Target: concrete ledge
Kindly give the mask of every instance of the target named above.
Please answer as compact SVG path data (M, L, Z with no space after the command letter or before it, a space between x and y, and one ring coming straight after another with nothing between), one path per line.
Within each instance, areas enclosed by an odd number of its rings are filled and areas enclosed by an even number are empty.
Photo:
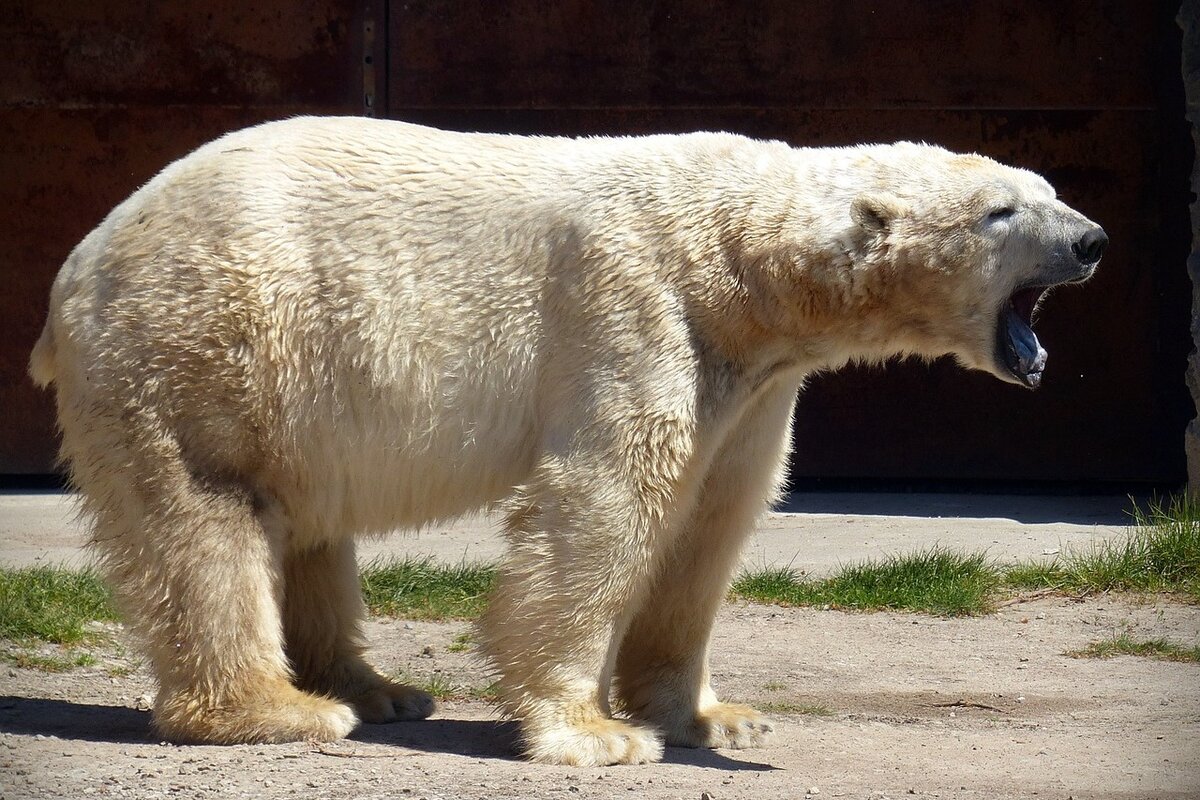
M1129 498L1122 496L1061 497L998 495L808 493L792 495L782 509L764 517L747 547L743 562L749 567L788 566L813 574L825 574L844 564L896 553L906 553L939 545L962 551L986 551L1001 562L1030 561L1047 557L1060 548L1123 535L1128 525ZM55 492L0 493L0 562L7 565L60 564L82 566L88 563L85 525L77 518L73 495ZM360 541L358 549L360 562L397 557L429 557L445 562L500 560L505 549L498 516L474 516L414 533L402 533Z

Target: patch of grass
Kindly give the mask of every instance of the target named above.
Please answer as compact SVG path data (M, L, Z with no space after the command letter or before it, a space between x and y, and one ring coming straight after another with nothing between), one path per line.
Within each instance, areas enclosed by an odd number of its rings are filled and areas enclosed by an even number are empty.
M1081 658L1109 658L1119 655L1129 655L1147 657L1162 660L1181 662L1200 663L1200 646L1186 647L1162 638L1147 640L1136 640L1127 632L1106 640L1094 642L1082 650L1067 653L1070 657Z
M471 619L480 615L495 578L495 569L489 565L464 563L456 566L439 565L428 559L407 559L390 562L373 562L362 570L361 579L364 599L371 614L430 620Z
M497 687L497 683L493 682L483 687L472 687L468 689L467 696L473 699L489 701L496 701L499 697L499 692Z
M767 713L816 716L830 716L834 713L828 708L822 705L781 701L767 701L767 702L755 704L759 710Z
M844 609L869 610L910 610L950 616L983 613L991 609L993 595L1000 582L999 572L983 554L961 555L938 547L906 556L896 556L849 566L829 578L807 580L791 569L770 569L742 575L732 586L733 595L747 600L794 605L816 605Z
M1036 563L1018 564L1003 568L1003 582L1005 586L1018 590L1065 589L1060 583L1061 579L1061 565L1057 559L1053 561Z
M940 548L847 566L832 576L813 580L792 569L770 569L744 574L733 584L731 595L756 602L866 610L907 610L943 615L981 614L990 611L1000 590L1049 590L1082 594L1112 591L1170 592L1200 603L1200 501L1182 497L1134 510L1134 528L1123 538L1065 551L1048 563L1027 564L1001 569L982 554L957 554ZM18 642L42 641L70 646L91 640L86 623L118 619L109 592L95 573L51 567L0 568L0 639ZM481 613L495 580L495 567L484 564L438 565L428 558L367 564L361 575L364 598L372 614L427 620L473 619ZM470 648L470 636L463 634L448 649L457 652Z
M1039 590L1088 594L1112 591L1173 592L1200 603L1200 501L1179 497L1165 503L1153 502L1144 510L1134 507L1134 525L1125 537L1065 551L1052 561L998 568L984 554L957 554L938 549L850 566L825 579L805 579L795 570L773 569L744 574L733 584L732 595L757 602L864 610L910 610L945 615L980 614L993 609L996 594L1002 589Z
M64 673L80 667L94 666L97 662L95 657L89 653L67 650L62 656L51 654L45 654L34 652L30 650L17 650L5 653L4 657L14 665L20 668L52 673Z
M474 643L472 634L469 632L465 632L456 636L451 644L446 647L448 652L465 652L471 650Z
M441 673L431 673L429 679L419 684L423 689L438 699L446 699L463 695L464 688L456 685L447 677Z
M23 568L0 568L0 638L18 641L40 640L65 645L79 644L90 637L84 626L91 621L114 621L117 617L110 593L95 573L54 567L27 567Z
M482 697L484 692L491 688L479 689L454 683L448 676L441 672L431 672L427 678L423 679L415 676L406 670L402 669L392 676L395 680L405 684L429 693L437 700L460 699L470 697Z
M1047 589L1076 593L1096 593L1112 591L1174 592L1186 595L1194 601L1200 601L1200 501L1182 496L1165 503L1152 501L1145 510L1134 507L1134 526L1124 538L1094 543L1091 547L1069 549L1047 564L1021 565L1008 569L1003 576L1005 584L1020 589Z

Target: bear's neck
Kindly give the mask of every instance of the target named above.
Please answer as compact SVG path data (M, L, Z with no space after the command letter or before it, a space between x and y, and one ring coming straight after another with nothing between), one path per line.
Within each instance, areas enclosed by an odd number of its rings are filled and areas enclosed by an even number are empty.
M708 345L752 371L764 364L786 364L801 372L834 368L856 359L875 361L916 351L908 334L912 322L904 287L889 278L890 266L885 254L862 247L861 234L851 221L850 206L858 190L852 178L861 161L854 149L795 150L777 144L755 142L760 147L730 155L727 161L706 172L708 186L692 187L696 204L677 215L678 241L688 243L688 251L666 261L680 266L674 279L685 289L693 314L707 318L696 328L710 332Z

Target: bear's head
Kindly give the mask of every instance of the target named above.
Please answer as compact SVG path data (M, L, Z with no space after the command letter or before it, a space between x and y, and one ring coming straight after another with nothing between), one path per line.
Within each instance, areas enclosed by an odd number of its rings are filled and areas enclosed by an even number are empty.
M902 350L928 356L953 354L964 366L984 370L1005 381L1035 388L1039 386L1048 355L1031 328L1033 314L1050 288L1085 281L1093 274L1109 240L1101 227L1058 200L1055 191L1041 176L975 155L960 155L927 145L895 144L877 164L878 184L854 197L850 213L868 260L879 268L902 323Z

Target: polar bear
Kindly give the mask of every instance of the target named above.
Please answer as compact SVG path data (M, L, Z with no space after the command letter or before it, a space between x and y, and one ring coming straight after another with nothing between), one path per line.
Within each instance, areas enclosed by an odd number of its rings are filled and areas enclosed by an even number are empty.
M580 765L647 762L660 758L663 745L749 748L773 730L756 710L717 700L706 665L710 630L745 538L782 485L794 399L807 374L860 360L948 355L1010 383L1037 387L1047 358L1029 323L1046 288L1089 278L1107 244L1103 229L1060 202L1044 179L984 158L917 144L803 150L722 133L579 139L449 133L399 122L349 118L298 118L231 133L171 165L119 206L69 255L53 286L47 323L30 361L36 382L56 385L63 458L95 521L93 542L131 625L144 642L159 685L153 720L163 737L190 742L273 742L344 737L358 724L428 716L432 698L380 675L364 661L354 538L427 525L493 504L506 508L509 552L481 627L481 645L496 671L501 706L520 721L525 753L538 761Z

